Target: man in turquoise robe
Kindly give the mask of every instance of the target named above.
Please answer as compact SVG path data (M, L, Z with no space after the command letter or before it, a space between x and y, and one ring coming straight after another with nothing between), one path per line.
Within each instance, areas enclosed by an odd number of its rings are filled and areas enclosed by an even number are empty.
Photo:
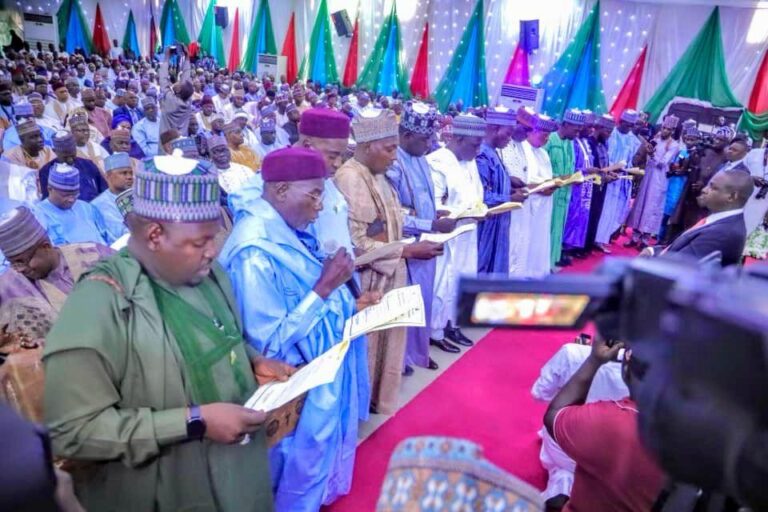
M352 257L343 246L333 254L326 254L308 228L322 210L327 171L322 155L314 149L286 148L267 154L261 170L264 186L260 199L238 197L255 191L247 186L231 195L230 204L248 206L234 213L237 222L219 258L230 275L244 325L245 337L251 346L267 357L274 357L295 366L308 363L342 341L344 325L355 311L355 299L345 284L353 275ZM365 342L353 339L341 368L332 383L310 390L295 431L272 448L270 455L276 510L290 512L314 512L350 490L359 421L367 419L370 393Z

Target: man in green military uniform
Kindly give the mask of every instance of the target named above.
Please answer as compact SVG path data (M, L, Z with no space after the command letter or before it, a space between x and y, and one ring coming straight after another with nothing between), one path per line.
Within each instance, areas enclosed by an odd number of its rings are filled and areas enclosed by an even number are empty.
M45 417L56 455L89 465L74 475L76 491L86 509L97 511L272 511L273 505L263 425L266 414L241 407L261 382L287 379L293 368L261 357L245 345L229 279L216 261L215 237L221 228L218 180L205 163L166 155L149 161L135 177L133 214L128 219L131 235L127 248L100 263L77 284L47 338L45 350Z
M575 157L573 140L578 134L586 118L585 114L573 108L565 113L560 127L557 132L553 132L544 148L549 155L552 166L553 177L567 177L575 172ZM560 187L553 193L553 209L551 225L551 254L550 263L553 268L557 265L565 266L570 264L570 259L562 255L562 242L566 218L570 201L571 187Z

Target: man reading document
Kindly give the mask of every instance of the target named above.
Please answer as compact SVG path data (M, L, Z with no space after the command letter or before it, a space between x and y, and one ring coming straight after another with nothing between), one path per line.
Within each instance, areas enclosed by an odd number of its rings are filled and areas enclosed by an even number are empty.
M330 254L308 230L322 209L328 171L322 155L313 148L284 148L265 156L261 173L264 183L262 197L250 197L247 207L239 211L234 228L219 257L231 277L249 344L261 353L295 366L309 363L342 341L345 322L355 313L355 299L345 283L351 279L354 269L352 257L343 247ZM352 341L341 368L332 383L309 390L296 429L270 450L270 462L275 490L275 507L281 511L315 511L350 491L358 422L367 419L369 391L365 341L357 339Z
M145 169L136 175L133 211L128 219L131 234L127 248L99 263L75 285L47 339L44 355L45 375L45 420L50 430L54 454L87 465L74 475L77 495L87 510L112 510L173 512L182 510L269 511L273 509L263 424L266 414L241 406L262 381L285 380L294 370L285 364L265 359L243 344L240 322L228 278L214 259L218 247L215 237L221 229L219 185L208 164L173 156L144 160ZM248 433L251 441L241 445Z

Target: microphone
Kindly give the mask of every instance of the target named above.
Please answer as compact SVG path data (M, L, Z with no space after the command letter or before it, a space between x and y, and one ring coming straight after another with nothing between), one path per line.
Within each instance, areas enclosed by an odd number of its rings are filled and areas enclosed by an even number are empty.
M336 254L341 246L335 239L324 240L322 245L323 251L326 255L326 259ZM345 284L350 292L356 300L362 296L362 292L353 275Z

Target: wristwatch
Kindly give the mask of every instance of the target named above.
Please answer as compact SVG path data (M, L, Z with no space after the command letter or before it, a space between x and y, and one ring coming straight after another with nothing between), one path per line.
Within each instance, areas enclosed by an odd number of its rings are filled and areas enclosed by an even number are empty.
M206 431L206 424L201 414L199 405L192 404L188 407L187 424L187 438L193 439L202 440Z

